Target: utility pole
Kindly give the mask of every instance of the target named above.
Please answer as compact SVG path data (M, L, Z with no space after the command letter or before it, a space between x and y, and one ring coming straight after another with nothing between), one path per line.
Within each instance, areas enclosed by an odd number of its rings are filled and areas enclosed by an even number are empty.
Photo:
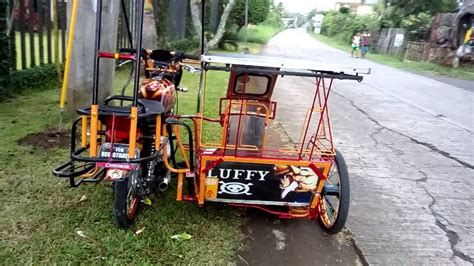
M245 11L245 43L247 43L248 37L248 14L249 0L246 0Z
M94 33L96 27L95 22L97 7L97 0L73 0L79 1L77 13L78 23L77 22L74 36L68 86L67 103L66 107L69 114L74 114L77 108L89 105L91 100L91 94L93 77L95 37ZM120 11L120 1L114 0L102 0L103 4L103 9L101 31L101 51L117 52L117 45L118 19ZM114 79L115 61L110 59L100 59L99 87L99 101L112 94L112 84ZM72 1L68 1L68 21L71 17L72 5Z

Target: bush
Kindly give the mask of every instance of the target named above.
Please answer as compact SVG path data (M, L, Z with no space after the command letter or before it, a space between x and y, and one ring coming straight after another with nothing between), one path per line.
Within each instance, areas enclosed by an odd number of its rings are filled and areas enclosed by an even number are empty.
M284 27L284 23L281 17L281 15L275 12L270 12L268 15L266 20L261 23L261 25L268 26L281 29Z
M248 19L249 23L253 24L257 24L261 23L266 20L270 10L270 0L248 0ZM229 24L235 24L241 27L245 25L245 10L246 0L236 0L235 4L231 12L229 19Z
M406 18L401 21L401 27L406 28L407 32L407 39L414 41L425 40L427 37L433 19L431 15L426 13L422 12L415 15L410 15Z
M17 71L13 72L10 78L10 83L7 90L2 92L2 94L0 94L0 98L5 98L12 95L16 94L20 94L26 91L30 91L38 89L43 89L47 87L53 86L58 83L58 75L55 65L45 65L25 70Z
M267 43L270 38L280 31L280 30L281 29L270 26L260 25L249 25L248 29L247 38L247 42L264 44ZM238 34L238 37L240 41L245 41L245 27L242 27Z
M378 18L374 15L357 16L351 13L344 13L332 11L326 14L324 18L321 32L325 35L333 37L342 41L346 43L350 43L353 35L358 32L368 31L369 33L374 34L378 32L380 28L380 24Z
M193 52L200 47L200 40L197 38L185 38L171 42L167 45L168 48L174 50L188 52Z

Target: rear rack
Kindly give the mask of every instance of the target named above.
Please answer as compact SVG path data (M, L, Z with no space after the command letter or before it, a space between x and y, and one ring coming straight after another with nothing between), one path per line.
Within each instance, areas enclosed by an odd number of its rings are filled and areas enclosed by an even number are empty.
M89 183L93 183L101 181L105 176L105 169L97 167L95 163L90 162L80 163L79 165L72 160L62 165L61 165L53 170L53 174L58 177L65 178L69 178L71 187L78 187L82 182ZM83 177L76 180L76 178L82 176Z

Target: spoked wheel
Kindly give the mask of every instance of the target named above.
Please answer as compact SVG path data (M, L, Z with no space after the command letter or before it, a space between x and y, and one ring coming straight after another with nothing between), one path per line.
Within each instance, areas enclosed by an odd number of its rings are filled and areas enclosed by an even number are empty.
M136 181L132 174L128 178L121 180L116 181L115 191L115 195L114 210L117 223L121 228L129 228L134 221L136 216L140 200L136 192Z
M340 153L336 151L335 161L332 165L323 189L319 209L320 207L319 221L322 228L328 233L335 234L341 231L345 224L348 214L350 199L350 193L349 176L346 164L344 159Z

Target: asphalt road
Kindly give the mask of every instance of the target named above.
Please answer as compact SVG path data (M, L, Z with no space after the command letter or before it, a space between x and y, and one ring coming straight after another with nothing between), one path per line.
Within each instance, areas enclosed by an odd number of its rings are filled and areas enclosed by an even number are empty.
M261 216L253 217L244 229L248 237L247 243L249 251L241 253L242 263L265 265L276 264L356 264L362 261L372 264L447 264L473 265L474 258L474 92L432 79L361 59L351 59L350 55L322 44L300 30L287 30L273 37L264 50L263 54L285 57L299 57L333 64L370 67L373 71L360 83L349 81L335 81L330 101L330 107L335 144L347 161L351 178L351 205L347 226L353 241L346 236L324 236L314 223L307 221L288 221L270 220ZM278 83L274 97L278 102L277 119L291 139L297 140L306 110L294 105L309 104L313 80L309 79L283 77ZM356 250L361 254L359 259Z

